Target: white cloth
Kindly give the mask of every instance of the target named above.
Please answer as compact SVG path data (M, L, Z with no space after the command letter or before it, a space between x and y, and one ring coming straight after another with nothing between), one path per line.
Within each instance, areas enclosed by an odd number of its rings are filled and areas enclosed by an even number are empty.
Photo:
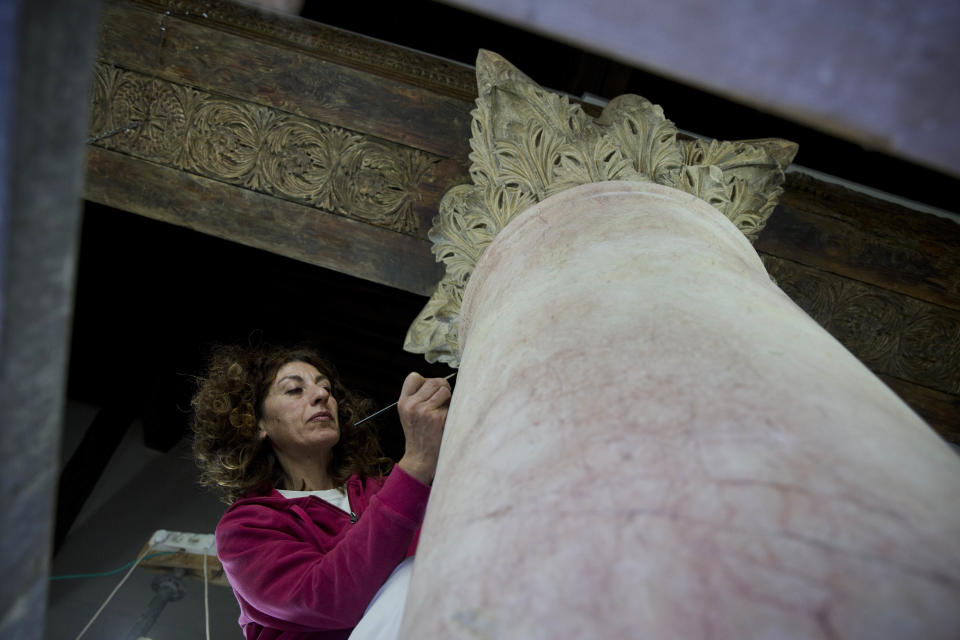
M396 640L399 635L410 578L412 574L414 557L409 557L399 564L372 599L360 621L351 634L348 640Z
M339 508L349 514L351 510L348 496L344 487L327 490L301 491L291 490L278 490L280 494L287 498L298 498L312 495L318 497L331 504Z

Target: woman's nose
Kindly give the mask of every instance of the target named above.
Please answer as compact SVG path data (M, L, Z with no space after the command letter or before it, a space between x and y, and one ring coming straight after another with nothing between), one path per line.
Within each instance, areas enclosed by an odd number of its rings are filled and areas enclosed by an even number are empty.
M323 387L315 387L312 398L312 404L315 405L322 402L325 402L329 396L329 393L327 389Z

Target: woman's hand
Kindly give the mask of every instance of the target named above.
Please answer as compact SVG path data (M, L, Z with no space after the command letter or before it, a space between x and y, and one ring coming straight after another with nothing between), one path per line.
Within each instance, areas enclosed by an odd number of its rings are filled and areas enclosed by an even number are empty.
M417 373L410 373L404 381L398 405L398 410L406 441L405 454L398 464L404 471L426 484L431 484L434 478L443 430L447 414L451 391L449 383L441 378L426 379Z

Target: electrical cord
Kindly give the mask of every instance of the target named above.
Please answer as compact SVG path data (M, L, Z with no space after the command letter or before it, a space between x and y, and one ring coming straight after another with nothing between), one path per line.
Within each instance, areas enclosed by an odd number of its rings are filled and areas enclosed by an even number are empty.
M131 561L116 569L110 571L94 573L88 573L68 574L48 577L50 581L103 577L117 574L128 568L138 562L150 559L155 557L172 554L172 551L165 551L144 556L142 559Z

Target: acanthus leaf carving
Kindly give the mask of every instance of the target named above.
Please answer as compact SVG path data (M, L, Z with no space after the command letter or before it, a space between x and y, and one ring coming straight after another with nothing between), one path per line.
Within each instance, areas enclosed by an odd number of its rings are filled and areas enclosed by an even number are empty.
M107 103L103 104L108 122L120 125L135 123L137 126L111 139L105 140L105 146L123 148L160 163L171 163L175 161L189 119L182 89L151 78L141 77L126 73L114 76Z
M737 141L699 140L681 141L684 166L705 165L719 168L723 174L723 181L730 189L728 201L719 210L727 217L752 241L756 241L783 192L782 186L785 180L784 170L797 152L797 144L781 139L766 139Z
M677 131L672 122L666 119L661 108L636 95L624 95L611 100L598 118L597 123L610 129L608 135L637 174L660 184L675 185L682 163L681 149L677 139Z
M782 190L783 170L796 152L796 144L774 140L734 142L680 142L675 125L666 118L661 108L638 96L621 96L610 102L596 121L566 97L544 90L502 57L482 50L477 59L478 98L472 114L470 153L472 185L456 186L445 195L429 235L438 260L445 263L446 273L427 305L410 326L404 346L407 351L424 354L427 360L459 365L458 328L462 292L482 252L511 219L533 204L575 185L608 180L652 181L689 192L716 207L752 240L756 239Z
M332 198L333 178L338 159L348 151L351 145L360 137L347 131L335 130L328 131L311 123L283 122L273 129L266 138L265 173L274 178L270 186L274 192L306 201L321 209L332 210L335 205Z
M273 113L262 107L220 99L209 99L199 105L187 138L188 155L190 162L189 169L199 174L220 179L256 190L264 190L268 182L264 173L257 169L268 128L277 120Z
M98 135L109 130L114 126L110 117L110 105L122 74L121 70L115 67L103 65L97 65L96 72L93 79L92 94L91 122L89 130L90 135Z

